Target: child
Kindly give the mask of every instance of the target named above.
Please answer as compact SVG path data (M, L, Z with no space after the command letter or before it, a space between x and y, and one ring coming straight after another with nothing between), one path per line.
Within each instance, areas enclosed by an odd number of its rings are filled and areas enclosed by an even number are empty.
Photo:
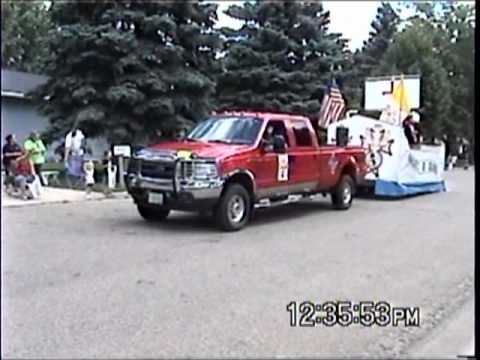
M89 160L84 163L84 167L83 169L85 174L86 194L86 199L90 199L93 186L95 184L94 175L94 166L93 161Z

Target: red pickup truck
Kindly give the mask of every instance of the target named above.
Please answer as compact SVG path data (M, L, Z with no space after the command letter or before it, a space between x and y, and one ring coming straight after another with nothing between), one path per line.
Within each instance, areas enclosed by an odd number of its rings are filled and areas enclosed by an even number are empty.
M147 220L157 221L165 219L171 210L206 212L212 211L219 226L225 230L239 230L247 224L255 208L291 202L320 193L330 193L334 209L348 209L351 205L356 185L363 181L366 170L364 149L357 147L340 147L329 145L320 145L312 122L306 117L291 114L273 113L229 112L214 115L199 124L182 140L161 143L139 151L131 158L125 178L126 186L136 205L141 216Z

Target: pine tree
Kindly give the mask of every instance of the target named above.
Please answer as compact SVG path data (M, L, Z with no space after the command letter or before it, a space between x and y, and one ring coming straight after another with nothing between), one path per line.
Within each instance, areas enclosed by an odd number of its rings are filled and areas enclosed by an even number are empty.
M54 137L62 136L76 123L90 136L105 136L112 142L132 142L151 141L159 131L165 136L170 137L180 128L190 126L210 113L215 85L208 75L216 65L215 54L221 44L219 36L213 29L216 18L216 5L196 1L182 2L114 1L89 2L76 1L54 3L54 18L60 30L51 36L50 49L55 55L48 72L51 77L48 83L37 91L37 99L47 98L40 107L51 120L50 135Z
M352 79L351 87L354 88L354 96L356 106L361 106L362 100L363 86L365 79L370 76L381 75L391 75L383 73L379 70L379 66L385 53L391 44L397 31L400 20L399 16L390 3L382 2L380 6L377 10L376 18L371 23L372 30L370 32L368 40L364 41L363 47L355 52L353 56L353 65L350 78Z
M229 16L244 21L243 27L239 30L223 29L224 35L227 39L225 49L224 70L218 79L217 96L221 109L246 109L300 113L309 116L318 116L322 96L325 88L332 75L336 75L339 83L343 82L342 69L348 61L347 42L338 34L328 33L329 15L319 2L307 2L287 1L279 2L258 1L245 3L241 6L235 5L226 10Z
M50 13L44 2L36 1L31 2L7 0L1 2L1 12L2 16L1 27L1 46L2 68L20 71L31 72L39 74L43 72L48 56L48 50L45 45L48 32L53 28L53 24L50 18Z

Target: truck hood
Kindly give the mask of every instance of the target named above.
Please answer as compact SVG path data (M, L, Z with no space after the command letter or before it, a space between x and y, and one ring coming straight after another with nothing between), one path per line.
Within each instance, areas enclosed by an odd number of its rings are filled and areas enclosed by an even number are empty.
M252 149L251 145L226 144L218 143L197 142L187 141L172 141L170 142L166 142L150 146L151 149L174 153L181 151L188 151L197 156L211 158L222 159L241 152Z

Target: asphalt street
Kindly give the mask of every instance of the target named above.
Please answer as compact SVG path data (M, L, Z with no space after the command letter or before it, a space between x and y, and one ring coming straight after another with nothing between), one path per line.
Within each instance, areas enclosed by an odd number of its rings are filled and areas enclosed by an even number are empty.
M2 209L2 358L66 358L304 356L321 357L415 355L457 355L472 342L474 267L474 171L453 170L447 174L448 192L392 201L357 198L349 211L333 211L328 198L260 211L250 225L241 232L225 233L218 231L210 220L195 215L174 212L164 224L148 224L139 217L131 200L110 200ZM420 327L390 326L340 326L290 327L286 305L295 300L320 302L341 300L360 301L385 301L394 306L420 307ZM455 319L468 319L457 326Z

